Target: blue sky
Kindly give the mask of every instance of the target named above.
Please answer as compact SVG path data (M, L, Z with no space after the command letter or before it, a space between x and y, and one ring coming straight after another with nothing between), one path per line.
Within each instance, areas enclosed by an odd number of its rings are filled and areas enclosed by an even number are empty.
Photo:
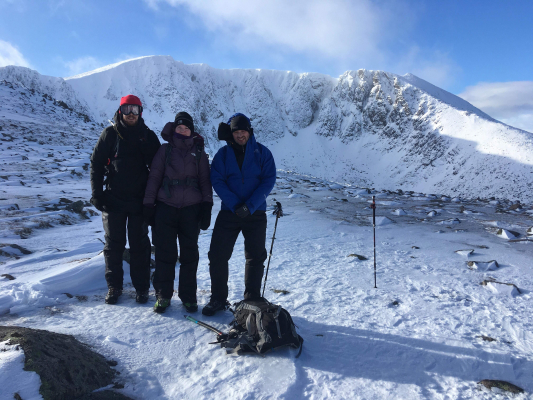
M185 63L205 63L217 68L255 68L315 72L338 76L345 71L362 68L383 70L400 74L412 73L464 98L494 117L513 125L533 132L533 1L473 0L294 0L290 2L282 0L91 0L0 0L0 66L13 64L27 66L47 75L66 77L130 58L147 55L168 55Z

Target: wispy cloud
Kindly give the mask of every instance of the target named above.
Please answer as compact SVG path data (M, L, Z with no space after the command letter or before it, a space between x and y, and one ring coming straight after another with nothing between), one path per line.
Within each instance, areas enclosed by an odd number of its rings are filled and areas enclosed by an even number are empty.
M65 67L67 71L67 76L72 76L91 71L106 65L105 63L92 56L84 56L70 61L64 62Z
M390 1L382 1L379 7L376 2L369 0L295 0L290 2L279 0L262 1L256 0L144 0L155 10L159 10L165 4L186 9L200 20L206 29L223 35L237 46L254 50L263 46L276 47L280 51L290 51L304 53L311 56L354 60L379 59L383 57L383 47L387 41L402 31L408 18L394 18L399 9Z
M493 117L512 126L514 126L533 133L533 81L519 81L517 82L504 82L488 83L482 82L474 86L467 87L459 96L471 103Z
M62 63L65 70L65 77L71 77L88 72L93 71L111 64L113 64L132 59L140 57L138 55L134 55L122 53L112 60L104 61L92 56L86 56L80 57L70 61L65 61L60 58L56 59L61 63Z
M452 84L458 74L462 71L458 64L445 53L440 51L424 52L418 46L414 45L401 56L396 64L392 66L392 69L399 74L411 73L437 86L445 88Z
M0 67L11 65L22 66L27 67L31 67L30 63L26 60L20 51L10 43L2 40L0 40Z

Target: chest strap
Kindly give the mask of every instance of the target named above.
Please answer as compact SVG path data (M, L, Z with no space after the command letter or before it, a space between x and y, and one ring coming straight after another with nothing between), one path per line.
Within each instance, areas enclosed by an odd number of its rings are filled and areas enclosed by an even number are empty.
M171 186L188 186L193 187L199 189L198 179L194 178L188 177L185 179L176 179L172 180L167 177L169 176L165 176L163 180L163 185L162 185L168 198L172 197L171 196L170 189Z

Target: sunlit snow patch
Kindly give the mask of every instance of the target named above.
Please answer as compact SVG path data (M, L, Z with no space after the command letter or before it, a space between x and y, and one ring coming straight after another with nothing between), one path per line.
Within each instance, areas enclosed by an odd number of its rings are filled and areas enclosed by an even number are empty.
M288 196L289 199L298 198L309 198L309 196L302 194L296 193L294 193Z

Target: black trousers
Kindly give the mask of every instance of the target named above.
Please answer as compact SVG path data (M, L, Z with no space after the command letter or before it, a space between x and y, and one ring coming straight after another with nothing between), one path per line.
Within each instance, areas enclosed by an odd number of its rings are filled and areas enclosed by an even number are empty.
M102 218L105 235L104 257L106 266L105 277L109 288L123 289L123 277L124 273L122 264L123 260L123 255L126 244L126 234L127 232L130 248L130 272L132 283L136 290L148 290L150 286L150 258L151 246L148 234L148 226L144 223L142 214L127 212L109 211L111 212L102 212Z
M179 298L185 303L196 303L197 279L196 275L198 267L199 257L198 245L200 204L177 208L158 201L156 206L155 225L153 232L153 239L156 250L155 255L156 266L153 283L157 295L170 299L174 291L175 269L178 256L177 238L179 242L180 254L180 265L178 291Z
M209 253L212 299L224 301L228 298L228 262L231 257L235 243L240 232L243 234L245 255L245 286L244 299L260 297L261 293L261 285L264 269L264 262L268 256L265 246L267 222L266 212L259 210L244 219L227 210L221 210L218 215L214 226Z

